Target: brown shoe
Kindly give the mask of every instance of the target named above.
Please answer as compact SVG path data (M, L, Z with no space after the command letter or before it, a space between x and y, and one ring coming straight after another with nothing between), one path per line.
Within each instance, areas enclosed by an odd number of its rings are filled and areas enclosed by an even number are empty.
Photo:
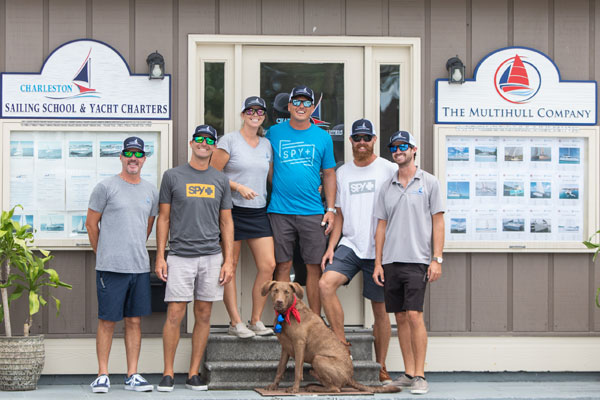
M382 366L379 372L379 381L384 385L388 384L392 382L392 380L388 372L387 371L385 366Z

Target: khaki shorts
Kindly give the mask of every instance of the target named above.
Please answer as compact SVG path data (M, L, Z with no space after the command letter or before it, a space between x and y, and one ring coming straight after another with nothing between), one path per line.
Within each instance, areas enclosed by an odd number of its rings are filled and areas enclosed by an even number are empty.
M168 255L167 260L167 282L164 302L189 302L193 300L197 300L211 302L223 300L223 286L219 285L219 277L223 261L222 252L217 254L197 257L181 257L174 255Z

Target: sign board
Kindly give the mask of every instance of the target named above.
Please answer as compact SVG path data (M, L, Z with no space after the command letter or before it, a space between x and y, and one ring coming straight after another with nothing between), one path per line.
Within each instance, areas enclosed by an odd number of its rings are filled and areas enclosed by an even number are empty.
M1 73L1 101L0 118L87 119L121 119L169 120L171 116L170 91L171 82L169 74L162 79L150 80L147 74L131 74L129 67L121 55L109 45L95 40L85 39L65 43L50 54L41 69L40 73Z
M536 50L522 47L512 47L498 50L486 56L479 64L475 70L473 79L467 80L462 84L449 84L447 79L436 79L436 124L473 124L564 125L595 125L597 121L597 81L561 81L559 69L548 56Z

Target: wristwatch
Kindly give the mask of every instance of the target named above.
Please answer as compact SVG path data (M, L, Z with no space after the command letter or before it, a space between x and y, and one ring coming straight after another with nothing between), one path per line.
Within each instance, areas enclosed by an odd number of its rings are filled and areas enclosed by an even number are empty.
M334 208L328 208L327 207L326 212L331 212L335 215L337 215L337 210Z
M443 262L443 258L441 257L433 257L433 261L434 260L440 264L444 263Z

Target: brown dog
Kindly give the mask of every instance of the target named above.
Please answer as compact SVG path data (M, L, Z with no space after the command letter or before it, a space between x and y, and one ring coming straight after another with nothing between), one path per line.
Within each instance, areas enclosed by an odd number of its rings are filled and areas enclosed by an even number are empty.
M265 283L260 291L264 297L270 292L275 310L278 314L283 315L292 307L288 315L289 321L279 322L281 326L281 332L276 334L281 345L282 351L274 382L265 389L272 390L277 389L290 357L295 358L295 378L293 386L286 391L294 393L299 391L300 383L303 378L303 362L312 364L311 374L324 386L310 385L306 387L307 391L322 392L340 392L342 387L349 386L358 390L381 393L400 392L400 388L393 386L379 386L369 387L356 382L353 378L353 364L348 350L337 338L333 332L324 324L323 320L305 305L301 300L303 296L303 288L297 283L271 281ZM293 308L294 302L301 322L294 316L295 312ZM275 324L279 323L276 318Z

